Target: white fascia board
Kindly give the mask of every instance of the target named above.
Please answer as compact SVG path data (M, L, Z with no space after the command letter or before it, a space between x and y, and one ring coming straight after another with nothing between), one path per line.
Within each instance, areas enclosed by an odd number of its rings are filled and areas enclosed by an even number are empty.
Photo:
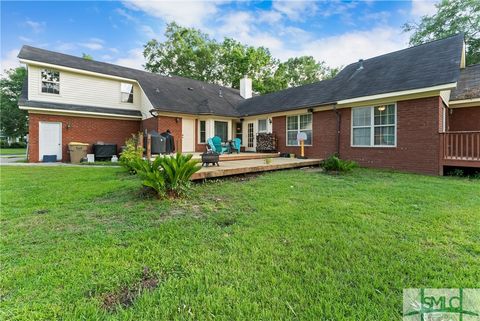
M480 106L480 98L474 98L472 99L454 100L450 101L449 104L451 108L470 107L475 107Z
M124 81L137 83L138 84L137 80L121 77L100 73L83 70L64 66L46 63L35 61L23 59L20 59L20 62L29 65L39 66L53 68L59 70L70 71L76 73L84 74L99 77L107 78Z
M38 111L42 111L51 113L62 114L86 115L95 116L100 116L114 118L126 118L137 119L141 120L142 116L121 115L115 114L102 113L92 112L77 111L67 110L52 109L46 108L40 108L25 106L20 106L19 104L19 109L32 111L33 112Z
M381 94L366 96L349 99L341 100L336 103L340 105L353 103L372 100L381 99L399 96L416 94L424 92L429 92L446 90L455 88L457 86L457 82L454 83L422 88L410 90L400 91Z

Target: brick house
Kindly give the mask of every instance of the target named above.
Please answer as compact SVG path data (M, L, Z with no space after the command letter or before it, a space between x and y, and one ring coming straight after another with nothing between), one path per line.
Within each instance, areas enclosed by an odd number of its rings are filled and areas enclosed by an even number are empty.
M39 162L45 154L56 154L59 160L68 161L67 144L73 140L92 144L98 141L116 143L119 147L133 133L146 129L161 132L170 129L175 138L176 150L184 152L204 152L207 138L217 135L226 141L236 137L241 138L244 151L256 151L256 135L263 132L276 134L278 152L298 153L297 132L304 132L307 136L305 151L308 157L324 158L336 152L341 158L357 160L361 165L436 175L442 174L445 166L480 167L480 65L465 66L465 47L462 34L353 63L345 67L335 78L260 96L252 96L251 79L242 78L239 90L179 77L166 77L134 69L93 61L36 48L24 46L19 54L20 61L28 66L28 76L18 107L29 111L29 162Z

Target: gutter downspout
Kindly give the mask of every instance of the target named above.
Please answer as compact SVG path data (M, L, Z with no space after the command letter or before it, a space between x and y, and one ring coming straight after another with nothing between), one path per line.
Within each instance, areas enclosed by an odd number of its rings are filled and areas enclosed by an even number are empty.
M340 112L337 110L336 105L335 103L333 106L333 109L336 115L336 132L337 130L336 137L336 153L339 158L340 156L340 133L341 117Z

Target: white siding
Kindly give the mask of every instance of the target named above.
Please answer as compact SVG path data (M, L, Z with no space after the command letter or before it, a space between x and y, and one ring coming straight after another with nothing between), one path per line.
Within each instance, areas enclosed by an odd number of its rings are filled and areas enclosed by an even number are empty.
M41 67L29 65L28 70L28 92L29 100L59 103L105 107L130 109L139 110L143 99L140 87L134 83L134 96L133 103L122 103L120 88L121 81L60 70L60 94L50 94L41 92Z
M152 117L152 116L149 111L153 109L153 106L144 92L140 88L141 96L141 101L140 110L142 114L142 118L145 119ZM134 90L134 95L135 93L135 88Z

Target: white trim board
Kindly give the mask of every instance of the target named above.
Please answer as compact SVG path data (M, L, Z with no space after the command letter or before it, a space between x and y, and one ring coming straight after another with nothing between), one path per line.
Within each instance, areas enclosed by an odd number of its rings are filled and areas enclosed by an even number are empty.
M67 114L67 116L80 116L84 115L93 116L102 116L112 118L128 118L134 120L141 120L142 116L119 115L115 115L106 113L86 112L77 111L63 110L44 108L37 108L25 106L20 106L19 104L19 109L26 110L30 112L38 114L42 114L42 111L51 114L63 115Z

